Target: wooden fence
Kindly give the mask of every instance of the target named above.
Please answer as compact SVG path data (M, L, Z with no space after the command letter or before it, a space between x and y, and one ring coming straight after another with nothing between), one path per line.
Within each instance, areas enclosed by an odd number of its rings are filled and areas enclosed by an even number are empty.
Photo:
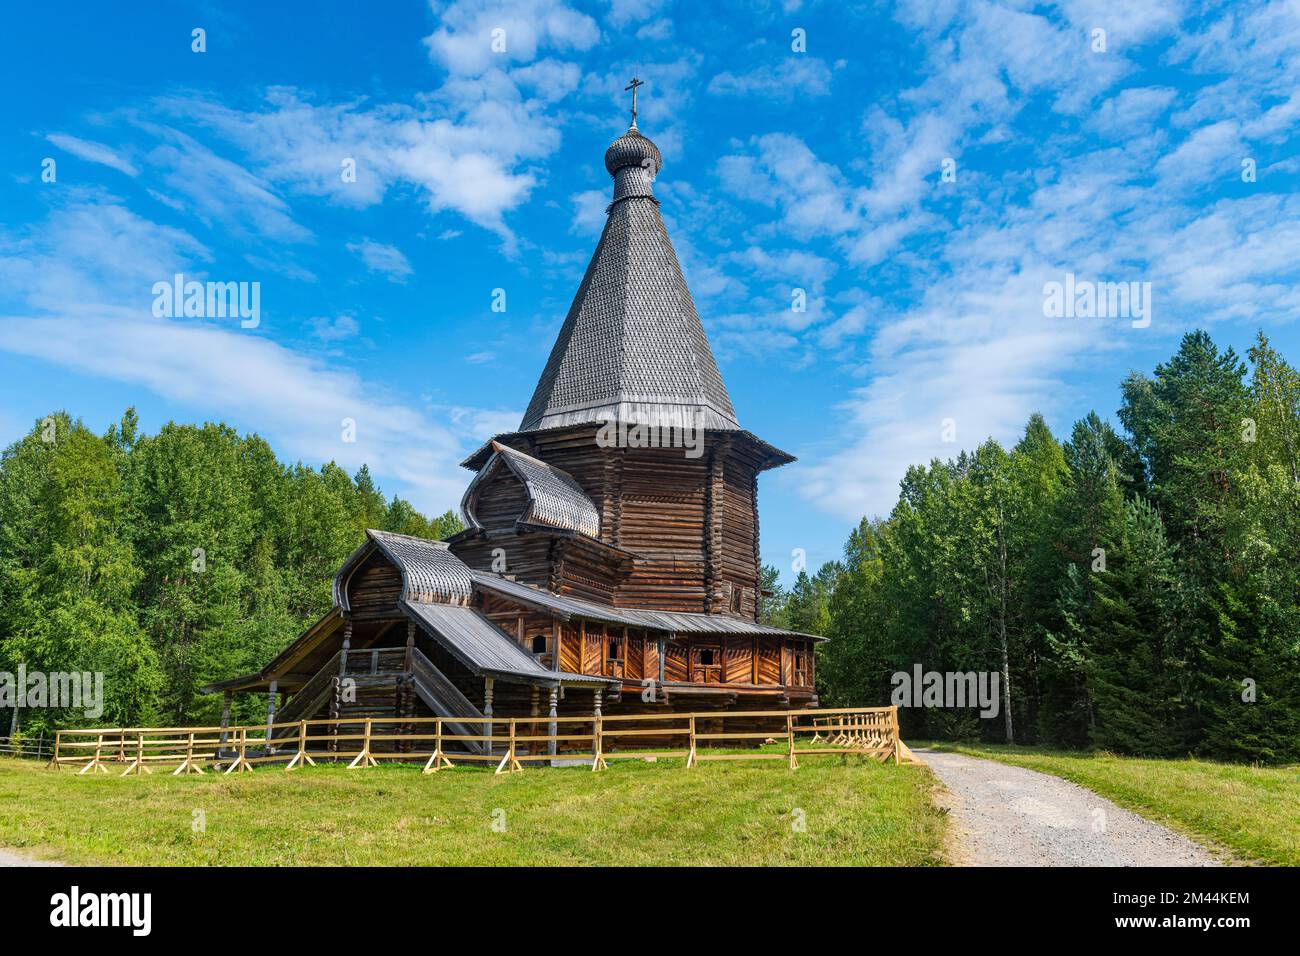
M203 773L205 766L227 774L247 771L261 763L284 763L286 771L322 760L348 761L348 769L376 766L383 759L413 762L423 759L426 774L463 762L496 763L496 773L516 772L530 761L589 762L592 770L602 770L614 759L684 758L687 769L709 760L783 760L794 770L801 755L856 754L896 763L914 760L899 737L897 707L818 710L723 712L611 716L428 718L390 717L319 719L232 727L126 728L57 731L50 767L79 766L79 774L109 772L108 765L124 766L121 775L152 773L151 766L176 764L171 774ZM751 729L727 732L726 722L742 722ZM639 741L657 745L644 749L634 746ZM464 733L466 728L482 728L482 733Z

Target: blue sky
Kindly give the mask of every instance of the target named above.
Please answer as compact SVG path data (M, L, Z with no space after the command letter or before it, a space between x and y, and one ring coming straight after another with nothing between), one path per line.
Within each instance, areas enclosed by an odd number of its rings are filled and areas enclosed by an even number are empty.
M285 459L370 466L384 487L432 513L455 507L470 475L456 463L489 435L516 428L598 235L610 190L602 151L627 125L627 78L642 77L640 125L666 156L655 190L742 424L801 460L762 479L763 558L788 570L792 548L805 548L811 565L835 557L860 515L889 512L904 468L993 437L1013 443L1031 411L1041 410L1059 436L1089 408L1113 416L1121 377L1169 356L1184 330L1201 326L1242 353L1260 327L1295 361L1299 235L1296 123L1300 110L1300 8L1296 4L1064 3L694 3L534 0L387 3L81 4L79 13L15 7L0 38L3 175L0 179L0 440L10 441L61 407L101 430L133 404L150 432L166 421L222 420L265 436ZM152 285L178 272L199 280L261 282L261 322L154 317ZM1151 282L1152 323L1044 316L1043 287L1070 272L1087 281ZM341 419L357 420L356 442L342 441ZM791 310L793 288L807 290L807 311ZM206 30L206 52L192 52L192 29ZM496 288L506 290L506 312L490 310ZM356 160L356 182L343 182L343 160ZM492 30L505 30L505 52L492 51ZM54 159L55 181L42 181L43 160Z

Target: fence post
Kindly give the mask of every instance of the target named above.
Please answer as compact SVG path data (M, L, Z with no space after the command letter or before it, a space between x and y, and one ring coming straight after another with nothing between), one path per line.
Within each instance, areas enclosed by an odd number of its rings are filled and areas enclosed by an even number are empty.
M442 748L443 726L443 718L439 717L436 719L435 742L435 749L433 754L426 763L422 773L431 773L436 772L444 765L449 767L453 764L443 755Z
M510 718L508 726L508 746L507 751L501 762L496 769L495 773L499 774L503 772L511 773L523 769L516 758L516 718Z
M594 716L593 740L594 739L592 772L608 768L603 754L603 716Z
M62 730L56 730L56 734L53 755L51 760L49 766L53 766L56 770L59 769L59 758Z
M78 775L82 775L92 770L107 772L100 764L100 760L104 736L103 731L98 731L97 736L96 747L94 755L90 761L82 769L78 771ZM56 735L56 751L55 762L58 758L59 742L59 737Z
M691 714L689 718L689 749L685 766L688 769L694 766L696 759L696 726L695 715Z
M787 730L789 770L797 769L798 763L795 754L794 721L793 716L787 714L786 718Z
M303 764L308 764L315 765L313 760L307 755L306 748L306 719L298 721L298 751L295 756L285 768L286 772L290 771L296 767Z
M897 704L891 707L891 728L893 735L893 761L896 766L900 763L900 745L901 739Z
M360 765L364 767L377 766L378 762L371 754L370 748L371 738L372 718L366 718L364 726L364 733L362 749L349 765L347 769L352 769Z

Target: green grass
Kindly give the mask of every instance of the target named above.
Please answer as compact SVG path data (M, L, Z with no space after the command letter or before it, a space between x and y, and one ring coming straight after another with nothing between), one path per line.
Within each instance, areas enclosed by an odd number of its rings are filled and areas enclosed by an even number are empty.
M923 768L810 757L793 773L778 763L715 762L685 771L679 761L618 761L599 774L584 768L534 768L501 777L477 768L456 768L422 776L417 767L390 765L360 771L325 765L293 772L267 767L242 775L111 777L50 770L30 761L0 759L0 845L31 856L89 865L801 865L938 865L946 821L930 802L932 778ZM207 820L203 833L191 826L200 809ZM796 808L807 823L803 833L794 828ZM494 811L505 822L504 833L493 830Z
M1058 776L1088 788L1137 813L1168 826L1240 862L1255 862L1276 865L1300 866L1300 766L1263 768L1190 759L1179 760L1128 758L1105 753L1089 754L1052 751L1035 748L982 745L978 747L932 744L936 748L990 759Z

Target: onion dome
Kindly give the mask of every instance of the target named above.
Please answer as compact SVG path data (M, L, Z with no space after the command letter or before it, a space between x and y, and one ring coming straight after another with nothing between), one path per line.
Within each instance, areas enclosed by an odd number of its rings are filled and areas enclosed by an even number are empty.
M604 159L605 167L611 176L616 176L619 169L626 167L639 167L649 171L651 178L657 176L662 166L662 156L657 146L648 138L641 134L634 123L625 134L614 141L606 151Z

